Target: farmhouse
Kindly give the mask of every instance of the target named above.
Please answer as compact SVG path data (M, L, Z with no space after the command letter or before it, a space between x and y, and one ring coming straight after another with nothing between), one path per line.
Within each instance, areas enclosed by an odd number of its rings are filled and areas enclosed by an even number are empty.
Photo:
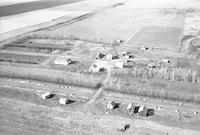
M93 63L89 69L89 72L97 72L104 71L104 68L100 67L98 64L94 63L94 65Z
M54 64L59 65L67 65L71 64L72 60L70 58L64 57L57 57L54 62Z
M107 60L117 59L118 57L118 55L114 54L107 54L106 57Z
M109 68L109 63L106 61L99 60L97 61L90 66L89 71L90 72L99 72L104 71Z

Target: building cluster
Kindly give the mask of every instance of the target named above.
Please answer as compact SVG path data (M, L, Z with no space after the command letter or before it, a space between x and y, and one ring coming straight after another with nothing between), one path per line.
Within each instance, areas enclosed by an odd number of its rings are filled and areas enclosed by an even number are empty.
M107 70L111 65L111 62L112 64L112 66L118 68L122 69L126 66L125 65L128 61L129 60L134 58L134 54L133 56L130 52L124 51L119 55L115 53L111 54L112 53L106 54L102 53L98 53L95 58L96 60L91 66L90 65L89 72L103 72ZM59 56L54 59L54 64L57 65L61 65L66 66L72 64L72 59L68 57L64 56ZM121 57L123 59L118 59ZM112 62L110 60L114 60Z
M125 58L126 59L126 60L121 59L119 59L119 55L115 54L108 54L98 53L96 56L96 61L90 66L89 71L90 72L100 72L104 71L108 69L111 63L110 60L115 60L111 62L115 64L111 65L117 68L123 69L127 61L125 61L128 59L132 59L135 57L129 52L124 51L121 53L121 57Z
M60 97L58 101L59 104L64 105L68 104L72 102L72 100L64 97ZM55 95L49 92L45 92L47 93L43 93L41 96L42 99L45 100L46 100L53 97Z
M150 116L154 114L154 109L152 108L148 108L145 106L136 106L135 104L131 103L128 104L126 109L128 114L132 116L132 115L137 114L140 116L146 116L144 117ZM110 101L107 105L107 109L111 110L115 110L114 109L119 107L119 103L117 103L114 101Z

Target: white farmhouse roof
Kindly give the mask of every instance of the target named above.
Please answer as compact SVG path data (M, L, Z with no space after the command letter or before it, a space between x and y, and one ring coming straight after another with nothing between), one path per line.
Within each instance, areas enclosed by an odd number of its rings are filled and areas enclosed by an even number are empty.
M109 64L108 61L98 60L94 63L93 63L89 69L89 72L98 72L102 69L108 69L109 68Z
M115 64L115 66L122 69L124 67L124 63L121 61L117 61Z
M66 57L57 57L54 62L54 64L59 65L68 65L72 62L71 59L70 59Z

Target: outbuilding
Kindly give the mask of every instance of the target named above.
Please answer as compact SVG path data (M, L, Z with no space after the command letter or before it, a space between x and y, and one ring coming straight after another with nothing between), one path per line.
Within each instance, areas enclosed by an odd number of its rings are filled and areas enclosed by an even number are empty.
M147 64L147 67L150 68L156 68L156 65L152 64L148 63L150 64Z
M47 92L43 94L42 93L41 97L44 101L45 100L52 97L52 94L49 92Z
M123 61L117 61L115 64L115 66L122 69L124 66L124 65Z
M126 55L125 57L126 59L130 59L134 58L134 55L133 55L129 54L131 55Z
M133 115L135 112L136 107L133 103L129 103L127 107L127 110L130 115Z
M69 103L69 99L65 98L60 98L59 100L59 104L64 105L68 104Z
M146 116L144 117L148 116L148 108L144 106L140 106L138 112L140 116Z
M106 59L110 60L115 59L119 58L118 57L118 55L116 54L107 54L106 57Z
M96 56L96 59L100 59L104 57L106 55L102 53L98 53Z
M170 60L166 59L162 59L163 62L166 63L170 63Z
M130 53L126 51L122 51L121 55L124 56L128 55Z
M107 105L107 109L112 110L115 108L116 108L116 103L114 101L110 101Z
M119 39L118 40L114 40L112 44L115 45L119 45L123 43L124 41Z
M148 47L141 47L138 49L143 50L148 50Z

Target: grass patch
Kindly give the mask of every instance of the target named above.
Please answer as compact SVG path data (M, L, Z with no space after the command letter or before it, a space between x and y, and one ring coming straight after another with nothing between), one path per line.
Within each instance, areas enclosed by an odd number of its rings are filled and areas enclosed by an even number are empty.
M102 82L105 77L105 75L101 74L97 75L85 74L81 73L67 72L55 70L48 70L41 68L29 68L10 66L5 66L1 65L0 68L0 76L5 77L15 78L26 79L41 81L45 82L56 83L66 85L70 85L79 87L94 88L98 87Z
M128 76L126 75L133 77L140 77L150 79L162 79L170 81L178 81L194 83L195 84L200 83L200 79L199 74L195 71L190 69L184 68L173 68L169 67L159 68L154 68L138 67L137 66L131 69L117 70L116 70L111 74L118 76Z

